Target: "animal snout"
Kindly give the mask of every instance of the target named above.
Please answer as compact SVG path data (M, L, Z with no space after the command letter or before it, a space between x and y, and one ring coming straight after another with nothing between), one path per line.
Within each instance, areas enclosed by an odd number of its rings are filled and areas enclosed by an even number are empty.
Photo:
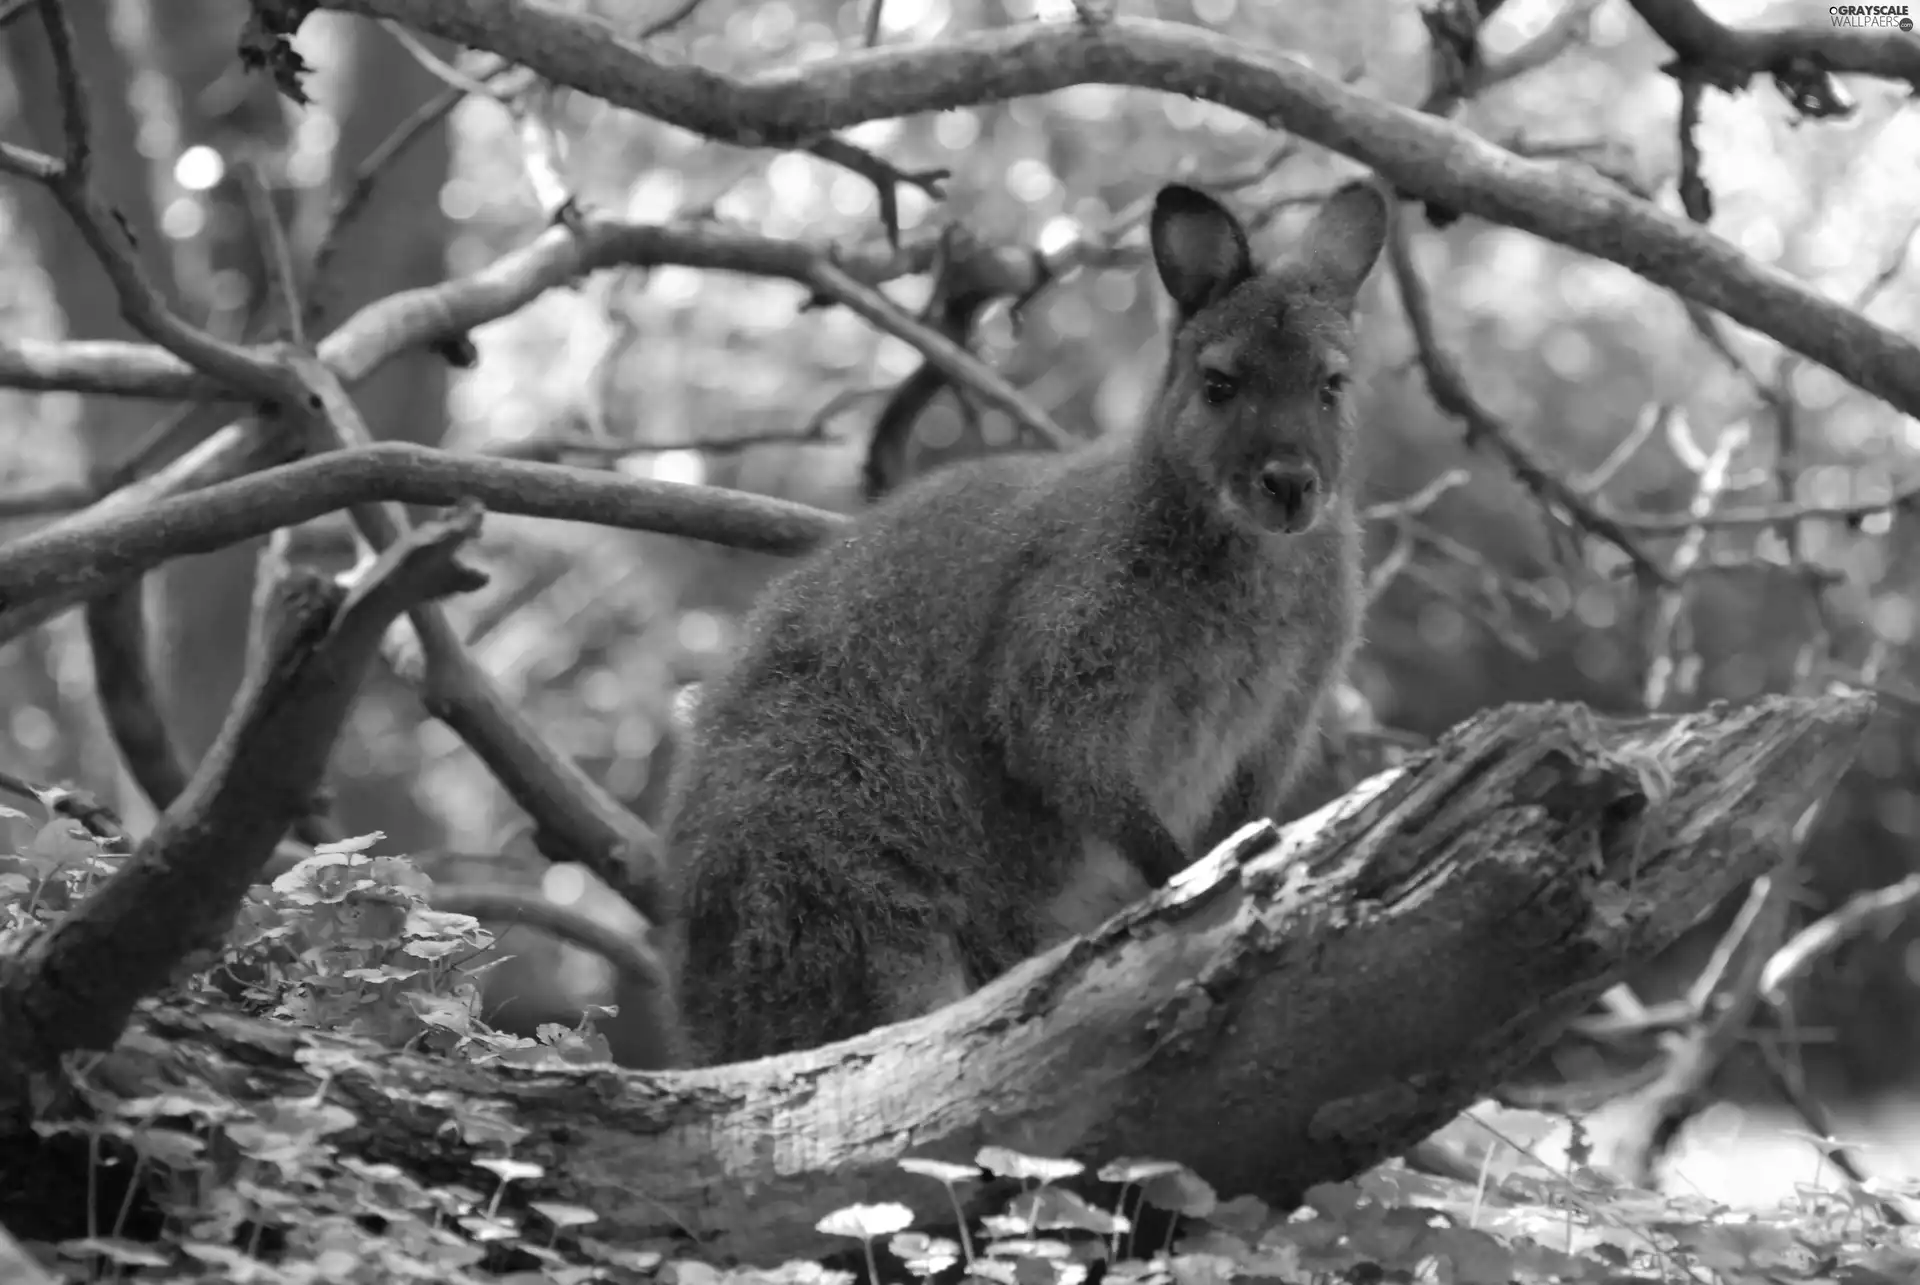
M1269 460L1258 471L1254 498L1264 523L1269 529L1298 534L1311 526L1317 516L1321 497L1321 480L1318 470L1308 463L1285 460Z

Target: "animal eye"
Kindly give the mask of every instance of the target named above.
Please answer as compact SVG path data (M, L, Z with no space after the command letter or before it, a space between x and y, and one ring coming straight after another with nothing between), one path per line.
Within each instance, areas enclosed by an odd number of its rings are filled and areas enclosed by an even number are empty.
M1218 406L1232 399L1239 389L1238 381L1228 375L1221 372L1209 370L1203 373L1203 397L1208 404Z
M1348 379L1345 374L1336 372L1326 376L1322 384L1320 394L1322 400L1329 408L1337 406L1348 384Z

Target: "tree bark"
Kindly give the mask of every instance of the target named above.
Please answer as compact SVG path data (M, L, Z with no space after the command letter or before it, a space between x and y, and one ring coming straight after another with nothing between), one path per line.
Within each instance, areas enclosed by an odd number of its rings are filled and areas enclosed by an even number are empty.
M768 1263L837 1247L813 1229L821 1216L851 1201L904 1200L929 1222L943 1218L945 1192L895 1167L907 1153L967 1162L984 1143L1093 1161L1143 1155L1185 1162L1225 1195L1252 1193L1284 1207L1314 1183L1343 1180L1413 1145L1502 1081L1633 962L1664 948L1725 896L1790 852L1853 755L1874 706L1869 697L1775 698L1678 717L1600 721L1579 705L1509 705L1474 718L1408 765L1379 775L1283 832L1257 822L1098 933L1062 944L946 1010L824 1049L754 1063L672 1074L483 1067L367 1048L354 1070L336 1069L324 1091L359 1118L340 1151L442 1177L500 1148L467 1141L455 1118L476 1108L522 1132L511 1154L544 1165L544 1175L514 1185L519 1197L584 1203L602 1216L591 1233L615 1245L692 1232L702 1255ZM217 1012L165 1006L147 1012L96 1072L96 1081L130 1095L197 1081L244 1105L315 1090L299 1055L324 1041L332 1052L312 1065L348 1067L339 1038Z

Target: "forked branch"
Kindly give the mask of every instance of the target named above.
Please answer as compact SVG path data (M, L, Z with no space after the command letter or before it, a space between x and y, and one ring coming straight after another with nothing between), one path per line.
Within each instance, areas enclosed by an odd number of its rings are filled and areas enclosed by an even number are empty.
M0 964L0 1047L9 1097L21 1072L48 1066L63 1052L111 1048L138 1000L157 990L192 953L215 946L280 838L305 812L321 782L338 733L388 625L416 603L476 588L484 579L454 556L479 528L481 509L469 504L391 549L351 591L310 570L295 570L273 588L272 625L228 721L189 785L123 866L76 908Z
M1035 23L980 29L928 46L885 46L741 77L664 59L644 48L609 38L604 27L559 9L505 0L325 0L323 7L390 19L524 63L552 81L708 137L748 146L793 146L864 122L1041 94L1084 83L1138 86L1219 103L1368 165L1402 192L1455 211L1505 224L1616 263L1782 342L1911 415L1920 415L1920 346L1770 267L1760 265L1728 242L1579 167L1527 159L1440 118L1382 101L1286 59L1255 52L1228 36L1193 26L1122 17L1101 24ZM1920 44L1900 39L1909 59L1920 65Z

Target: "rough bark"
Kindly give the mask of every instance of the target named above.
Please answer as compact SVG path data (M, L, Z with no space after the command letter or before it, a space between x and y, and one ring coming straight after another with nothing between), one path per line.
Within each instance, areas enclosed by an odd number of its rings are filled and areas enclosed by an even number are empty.
M524 1133L511 1152L545 1171L514 1188L526 1198L579 1202L602 1215L593 1234L614 1244L692 1232L704 1254L768 1263L833 1248L813 1227L822 1215L853 1200L903 1199L931 1222L943 1216L946 1193L895 1168L903 1154L967 1161L985 1142L1092 1160L1148 1155L1186 1162L1223 1192L1291 1202L1311 1183L1340 1180L1408 1148L1500 1082L1627 967L1670 944L1730 892L1789 853L1851 758L1874 705L1869 697L1775 698L1678 717L1601 721L1578 705L1513 705L1479 715L1408 766L1384 773L1282 832L1253 824L1159 893L1087 937L1065 943L946 1010L825 1049L748 1064L675 1074L488 1069L369 1049L324 1090L359 1118L340 1148L442 1178L494 1148L467 1144L450 1121L477 1102ZM126 1094L197 1080L243 1103L314 1090L298 1055L325 1040L332 1068L349 1065L338 1038L223 1014L162 1006L145 1015L95 1075Z

